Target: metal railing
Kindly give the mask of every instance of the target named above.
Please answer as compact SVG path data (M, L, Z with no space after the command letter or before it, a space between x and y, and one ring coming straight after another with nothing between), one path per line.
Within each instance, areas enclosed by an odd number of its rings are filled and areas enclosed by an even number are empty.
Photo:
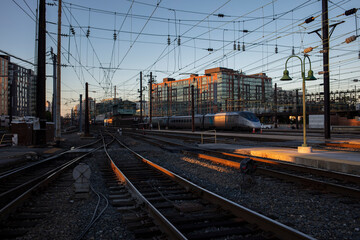
M0 139L0 144L7 143L12 143L12 138L13 134L3 134L1 140ZM5 136L11 136L10 140L4 140Z
M217 143L216 136L216 130L207 130L209 131L202 132L201 135L201 144L204 144L204 139L214 139L214 143L216 144ZM214 134L212 137L210 134L210 137L204 137L204 133L208 133L209 132L214 132Z

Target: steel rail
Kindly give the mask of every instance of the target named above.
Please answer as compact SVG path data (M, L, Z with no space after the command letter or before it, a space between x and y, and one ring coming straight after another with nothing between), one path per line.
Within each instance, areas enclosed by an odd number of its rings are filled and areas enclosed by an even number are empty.
M64 171L85 157L102 148L104 146L99 146L91 151L84 154L72 160L67 162L56 168L56 170L50 170L47 175L48 176L44 176L43 180L37 183L17 197L1 209L0 210L0 220L4 220L10 213L31 196L33 192L41 188L41 187L46 185L52 181Z
M343 143L325 143L325 146L335 147L346 148L351 148L360 149L360 145L359 144Z
M135 156L142 161L161 173L164 174L198 196L211 202L221 206L223 209L228 210L236 216L245 219L249 222L257 225L263 230L271 232L275 234L275 236L281 239L295 239L293 240L302 239L315 239L301 232L269 218L253 211L238 204L222 197L203 188L162 167L152 162L134 151L118 140L117 140L122 146L128 150ZM128 180L126 178L116 166L113 162L112 167L118 176L119 180L128 184Z
M222 155L235 158L249 158L255 161L274 165L291 170L300 172L313 174L319 176L331 178L346 182L351 182L360 185L360 176L355 175L346 173L327 171L329 170L320 169L307 166L304 166L267 158L254 157L250 155L240 154L236 154L232 153L215 151L202 148L198 147L188 146L182 144L166 141L162 139L159 139L151 137L150 138L166 144L194 149L195 150L199 150L206 153L211 154ZM150 137L147 134L146 136L148 138ZM142 136L141 134L137 136ZM222 159L218 161L223 161Z
M116 176L117 176L118 180L128 187L132 194L140 203L144 205L148 212L155 220L160 226L163 231L168 234L168 236L172 239L187 239L177 228L168 221L166 217L161 214L148 200L144 197L124 174L116 165L109 154L105 146L104 145L104 150L110 162L111 167ZM120 141L116 139L119 144L123 146L131 152L135 153L120 142Z
M20 173L25 170L31 167L33 167L46 162L60 157L66 154L70 153L75 149L79 149L87 147L95 144L102 140L100 139L91 143L80 146L75 148L71 150L67 150L58 154L33 163L22 166L15 169L10 170L5 172L0 173L0 181L12 175Z
M318 189L322 189L326 190L330 192L341 194L346 196L360 198L360 190L358 189L343 186L336 184L324 182L325 181L315 180L310 178L298 176L293 174L285 173L280 171L267 169L258 166L257 171L263 174L281 179L303 184L304 183L308 184L313 187ZM183 151L183 152L199 158L207 160L224 165L235 168L240 169L240 162L236 162L212 156L187 151Z

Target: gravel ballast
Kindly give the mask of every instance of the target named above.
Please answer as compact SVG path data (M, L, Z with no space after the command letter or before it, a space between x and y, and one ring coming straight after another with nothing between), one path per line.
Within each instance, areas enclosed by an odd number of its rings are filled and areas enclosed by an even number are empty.
M191 181L200 186L228 199L318 239L360 239L360 204L358 200L327 193L325 194L290 183L268 177L255 175L255 184L246 189L241 189L241 176L238 170L211 163L207 161L191 157L176 152L171 152L122 135L121 139L132 149L142 154L150 160ZM63 176L62 182L53 184L32 200L33 204L50 204L53 212L43 219L23 237L17 239L77 239L90 221L98 200L97 195L91 192L88 198L82 199L75 198L71 173ZM135 239L131 232L127 231L121 220L121 214L110 204L99 219L90 229L83 239ZM91 184L95 190L107 196L109 193L100 170L105 156L104 152L98 151L84 161L91 169ZM105 207L105 202L102 198L98 213ZM126 156L119 154L120 158ZM74 143L79 140L74 138Z
M36 196L32 197L31 202L27 205L31 205L35 207L44 206L51 209L51 212L46 214L45 218L41 219L35 227L31 228L25 236L16 239L55 239L60 240L79 239L87 225L89 224L98 203L98 196L91 190L87 197L82 196L80 197L75 194L72 174L73 168L66 173L61 175L60 179L49 185L49 187L42 191ZM119 212L109 203L106 209L98 220L94 223L86 234L81 239L127 239L131 240L135 239L131 232L127 231L125 224L122 223L122 214ZM101 149L93 154L82 162L90 166L91 172L91 185L96 192L101 193L107 197L109 196L109 191L106 185L101 171L106 155ZM102 197L95 216L97 216L106 207L106 201ZM66 146L75 146L79 144L79 138L75 137L66 142ZM93 142L94 139L90 140L85 140L85 142Z
M213 192L244 206L314 237L318 239L360 239L360 204L358 200L345 197L333 194L324 193L302 187L298 185L267 177L258 175L255 176L256 183L247 189L241 189L241 175L238 170L216 164L213 164L208 161L186 156L178 153L172 153L145 143L140 144L135 140L131 140L124 137L123 140L135 151L139 152L150 160L187 179Z

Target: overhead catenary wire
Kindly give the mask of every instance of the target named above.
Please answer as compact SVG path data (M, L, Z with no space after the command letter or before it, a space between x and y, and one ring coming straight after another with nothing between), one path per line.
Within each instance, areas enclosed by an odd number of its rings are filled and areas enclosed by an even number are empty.
M159 0L159 1L156 6L155 8L144 25L141 30L139 34L136 37L134 41L130 46L125 54L119 63L118 62L117 68L120 67L120 66L124 60L131 50L133 46L136 42L142 32L145 28L149 21L155 12L162 1L163 0ZM116 70L114 70L113 74L110 81L112 81L113 78L115 74Z
M177 63L179 69L173 74L175 75L180 72L185 70L183 70L190 61L190 66L185 69L190 69L190 70L186 72L192 72L191 69L201 69L204 65L203 63L208 66L212 66L207 63L211 61L213 62L218 60L217 59L220 57L216 57L215 53L210 56L207 56L210 54L204 54L205 58L202 58L203 54L204 53L200 52L197 57L196 50L200 51L202 49L201 46L201 41L203 41L204 40L198 38L194 38L196 34L187 34L183 36L181 33L181 40L187 40L187 39L191 40L191 46L188 42L186 45L185 41L182 41L181 46L181 53L185 52L186 48L189 48L194 49L194 59L191 59L192 61L187 60L184 65L179 61L180 59L178 54L178 58ZM287 35L292 37L296 36L294 34L302 34L300 30L295 31L295 33L294 32L293 27L294 29L294 24L292 23L290 25L289 23L290 31L286 32L281 30L277 31L278 35L278 36L273 36L275 35L270 36L270 32L262 31L266 34L263 35L269 35L263 40L265 41L253 41L253 37L250 38L246 37L250 40L248 40L249 44L246 49L248 53L254 53L258 52L259 46L263 48L266 47L272 46L271 39L275 39L276 41L279 37L286 38L285 34L289 34ZM226 52L226 59L230 58L228 57L233 57L235 61L235 56L246 56L245 53L240 52L236 54L237 53L231 53L228 49L228 44L233 44L233 40L229 41L229 40L225 38L226 39L220 40L225 43L224 45L227 44L227 46L224 46L224 49L219 48L214 50L225 50ZM92 67L96 67L99 69L104 69L100 66L95 66L93 63L92 66L88 66L88 63L84 64L85 62L81 59L82 64L79 64L79 68L78 71L80 70L80 66L85 69L85 68L90 69L90 73L94 68ZM267 57L267 58L271 61L267 62L268 68L272 69L271 68L271 64L272 60L276 61L274 57L272 53L271 55L269 51L266 51ZM166 72L168 72L167 69L161 69L161 64L159 65L159 61L155 61L151 66L155 66L157 67L156 71L161 72L161 71ZM241 66L241 68L243 68L247 71L251 70L252 71L256 71L256 63L252 66L247 67ZM181 28L185 27L188 19L181 19ZM216 37L212 39L208 38L209 43L213 42L215 47L216 47L215 41L219 41ZM306 26L308 31L315 28L317 24L313 24L313 25ZM86 34L78 34L77 32L77 37L81 36L82 39L85 35ZM271 15L267 16L268 15L264 14L263 19L269 19L271 18L266 18L270 16ZM83 82L85 72L82 72L81 82L82 80ZM172 54L169 48L164 47L169 53L167 54ZM280 53L284 56L286 55L284 51L279 51L279 55ZM127 69L131 69L127 67L123 68L119 67L118 70ZM170 23L174 20L172 19L168 20L168 17L165 22L170 22ZM216 29L216 31L220 29L218 26L214 28L212 26L211 29ZM256 31L251 31L252 36L255 36ZM291 50L291 47L293 47L292 43L291 46L284 46L287 48ZM153 44L161 45L161 43L156 43L156 41L153 41ZM279 17L278 21L284 20L284 18ZM202 25L203 24L198 24L196 28L200 29L200 25ZM250 45L252 41L257 44L255 45ZM334 45L338 45L338 41L337 39L335 43ZM130 31L129 34L136 32L137 31ZM341 1L338 5L340 6L341 3L347 1ZM146 34L146 32L142 32L141 35ZM314 1L311 1L310 4L314 4ZM135 17L135 14L131 14L132 17ZM106 68L107 64L104 64L102 60L102 62ZM297 19L296 17L292 17L292 19ZM210 22L215 22L217 21L212 21L210 18ZM159 58L155 58L155 60L160 60ZM242 19L246 21L250 19ZM232 25L234 21L230 21ZM229 32L233 29L229 28ZM297 47L296 50L297 48L300 52L300 48ZM176 51L180 51L179 47ZM79 59L79 57L75 55L75 57ZM216 33L211 35L216 36ZM141 41L136 42L141 44ZM124 79L119 82L124 82ZM230 18L231 17L227 16L226 17L230 19ZM293 22L296 20L291 20L291 22ZM246 34L246 36L250 36L249 34ZM123 39L123 41L128 41L125 39ZM89 8L87 8L87 11L89 11ZM192 24L193 27L196 24ZM195 42L199 40L199 43ZM309 42L307 40L305 44ZM167 55L165 54L161 54L165 56ZM136 68L132 68L135 70L136 72ZM225 21L220 21L223 22L227 22ZM244 43L247 45L247 42ZM161 50L158 52L161 53ZM294 11L292 11L293 15ZM304 29L303 32L305 32L306 33ZM148 43L146 42L144 41L144 43ZM93 55L94 57L94 53L93 51ZM117 66L113 66L114 68ZM151 22L153 19L152 17ZM114 14L114 12L111 13ZM74 50L76 50L75 47ZM156 18L155 16L154 19ZM318 25L318 20L317 23ZM74 26L77 27L79 26ZM94 37L96 36L91 36ZM279 46L280 48L280 43ZM264 52L265 54L265 49ZM182 68L179 67L181 66Z

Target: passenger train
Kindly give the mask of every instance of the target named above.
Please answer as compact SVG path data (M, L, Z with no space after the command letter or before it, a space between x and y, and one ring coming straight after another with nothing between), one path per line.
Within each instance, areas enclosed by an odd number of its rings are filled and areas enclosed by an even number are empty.
M254 113L247 111L240 111L236 112L225 112L221 113L211 114L202 115L198 114L194 116L195 126L196 129L217 129L240 130L247 130L251 131L255 129L257 131L261 129L261 124L259 120ZM152 125L154 128L159 127L163 128L168 127L174 129L192 129L192 116L171 116L167 117L152 117ZM145 119L145 123L149 121L149 119Z

